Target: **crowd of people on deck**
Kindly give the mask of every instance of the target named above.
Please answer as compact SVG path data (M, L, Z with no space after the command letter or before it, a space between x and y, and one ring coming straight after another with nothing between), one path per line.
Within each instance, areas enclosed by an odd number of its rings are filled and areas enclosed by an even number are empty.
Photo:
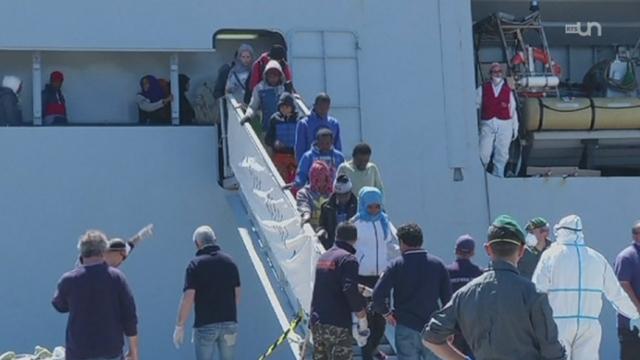
M174 100L171 90L171 85L169 81L163 79L159 79L152 75L146 75L139 80L140 89L135 99L138 108L139 124L170 124L172 119L171 110L171 104ZM41 116L43 125L64 125L69 124L66 100L62 90L65 75L59 71L52 71L48 81L41 93L41 101L42 105ZM0 126L5 125L14 126L27 125L23 118L23 112L20 101L20 95L23 89L23 82L19 77L7 75L3 77L2 84L0 88ZM190 100L186 97L190 87L190 77L184 74L179 74L178 98L179 104L179 119L182 124L190 124L194 121L196 114Z
M352 359L354 342L360 347L363 360L387 358L379 346L388 326L395 327L395 348L399 359L598 359L601 330L599 318L603 294L619 314L618 326L622 360L636 359L640 351L640 221L632 226L633 243L618 255L613 269L602 255L585 244L582 220L576 215L565 216L553 228L553 242L549 223L541 217L532 218L523 229L515 219L505 214L493 220L483 246L491 261L486 269L473 263L477 242L468 234L459 236L454 245L456 260L448 265L429 251L421 227L413 222L395 227L385 207L385 195L380 169L371 161L372 147L364 142L355 146L348 161L343 156L339 121L330 115L331 98L325 93L318 94L308 117L299 115L284 48L276 45L253 62L253 49L248 45L241 45L234 62L220 69L222 94L232 94L247 110L241 122L250 124L269 149L278 172L295 194L302 224L310 223L325 251L317 261L309 322L313 345L313 359ZM121 359L125 336L129 339L128 359L138 360L136 311L133 296L118 267L132 250L131 242L109 240L101 231L88 231L79 242L81 265L62 277L52 304L58 311L70 313L67 335L68 359ZM197 360L211 360L216 350L222 360L233 359L238 331L237 308L240 297L240 276L237 266L222 250L212 228L202 225L192 234L197 256L188 264L173 340L176 347L183 345L187 318L195 306L194 343ZM158 91L156 78L146 76L141 82L140 100L147 105L174 101ZM483 116L500 122L511 109L499 100ZM494 136L503 136L503 124L486 124ZM99 298L85 296L93 289L103 289ZM52 75L53 86L59 90L62 79ZM485 88L507 99L501 89ZM110 311L98 314L91 310L98 306ZM6 83L19 92L19 82ZM94 336L105 340L97 347ZM105 289L118 289L117 295Z

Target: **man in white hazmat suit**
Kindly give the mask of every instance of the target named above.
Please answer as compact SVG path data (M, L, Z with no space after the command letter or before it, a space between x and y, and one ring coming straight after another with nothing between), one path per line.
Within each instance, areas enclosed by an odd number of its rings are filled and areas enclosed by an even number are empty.
M556 241L542 256L531 279L540 291L548 293L549 302L553 310L553 317L558 327L559 339L566 349L569 360L598 360L601 337L601 329L599 318L602 306L602 294L607 298L618 312L631 319L631 326L639 326L640 315L626 293L622 289L611 266L601 254L585 245L581 219L576 215L571 215L562 219L554 228Z

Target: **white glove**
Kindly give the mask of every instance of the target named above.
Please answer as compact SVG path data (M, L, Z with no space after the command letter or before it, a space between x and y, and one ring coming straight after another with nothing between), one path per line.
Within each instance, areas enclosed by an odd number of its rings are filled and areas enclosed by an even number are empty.
M519 129L519 125L517 117L512 120L513 121L512 134L512 141L516 140L519 134L518 135Z
M352 329L353 336L356 341L358 346L361 347L365 346L370 335L370 330L368 329L368 325L367 318L363 317L358 319L356 324L353 324L353 331Z
M143 239L147 238L153 235L154 226L153 224L149 224L143 228L138 232L137 236Z
M176 349L179 349L182 344L184 340L184 333L185 331L184 326L176 326L173 335L173 342Z
M633 331L634 331L634 327L635 327L639 330L638 335L639 338L640 336L640 318L635 318L637 319L631 319L630 322L630 330Z

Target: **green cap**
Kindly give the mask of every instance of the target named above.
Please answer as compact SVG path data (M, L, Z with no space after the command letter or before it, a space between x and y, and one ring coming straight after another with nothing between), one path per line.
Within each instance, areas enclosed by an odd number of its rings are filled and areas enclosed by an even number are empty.
M549 226L549 223L544 218L540 217L535 217L528 222L526 226L526 230L529 231L540 228L547 227Z
M490 228L488 242L490 244L494 242L508 242L520 245L525 244L525 236L523 231L515 219L508 215L501 215L495 219ZM504 231L492 231L496 228L500 229Z

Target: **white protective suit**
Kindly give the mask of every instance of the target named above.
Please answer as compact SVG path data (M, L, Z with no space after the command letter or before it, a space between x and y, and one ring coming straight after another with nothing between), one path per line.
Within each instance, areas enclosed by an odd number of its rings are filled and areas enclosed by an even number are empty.
M585 245L581 220L577 215L571 215L562 219L554 228L556 241L541 257L533 276L532 280L540 291L547 293L555 321L558 327L559 339L566 349L568 360L599 360L599 347L601 339L601 329L599 318L602 306L602 294L607 298L618 312L632 319L640 317L634 305L621 287L611 266L601 254Z
M512 92L510 95L509 108L511 116L511 120L502 120L495 118L480 121L479 135L480 139L479 144L481 161L485 169L493 156L493 174L499 177L503 177L505 168L509 158L509 150L511 142L517 137L519 125L515 99ZM479 86L477 90L476 104L478 109L482 110L483 86ZM492 83L494 94L497 97L505 83L504 78L498 85Z

